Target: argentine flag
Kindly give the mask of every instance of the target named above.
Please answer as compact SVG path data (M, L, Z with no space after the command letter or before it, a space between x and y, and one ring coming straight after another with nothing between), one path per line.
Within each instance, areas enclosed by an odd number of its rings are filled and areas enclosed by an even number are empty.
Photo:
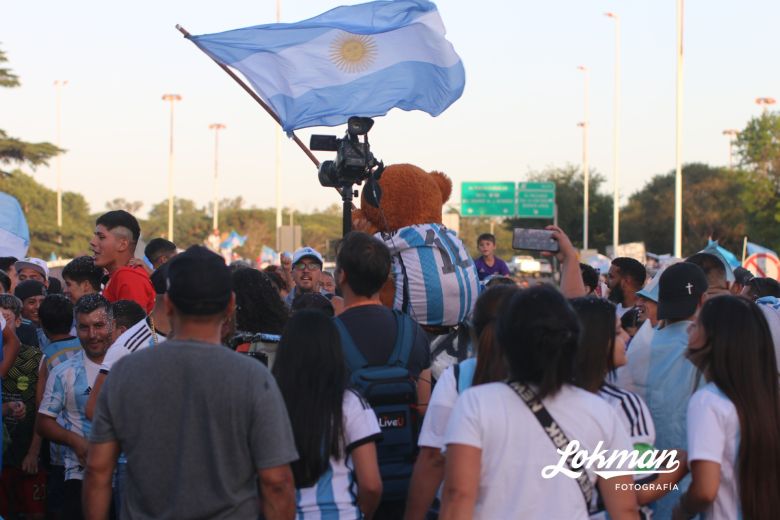
M4 192L0 192L0 256L22 258L26 257L30 241L30 237L28 225L23 211L17 199L10 195Z
M216 61L241 72L260 96L269 104L280 118L285 132L307 127L340 125L352 116L381 116L396 107L406 110L422 110L436 117L461 96L465 82L465 73L461 60L445 37L445 29L435 5L427 0L391 0L339 7L299 23L262 25L218 33L190 37L193 42Z

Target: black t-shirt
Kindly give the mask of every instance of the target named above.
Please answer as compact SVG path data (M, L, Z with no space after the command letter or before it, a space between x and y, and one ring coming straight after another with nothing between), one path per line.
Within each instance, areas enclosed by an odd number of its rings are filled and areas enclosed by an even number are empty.
M346 327L350 334L355 344L370 365L382 365L386 363L394 349L397 333L397 329L393 312L389 309L381 305L365 305L348 309L338 316ZM431 366L429 341L426 334L418 325L415 334L414 344L410 354L408 369L413 376L417 376L421 371Z

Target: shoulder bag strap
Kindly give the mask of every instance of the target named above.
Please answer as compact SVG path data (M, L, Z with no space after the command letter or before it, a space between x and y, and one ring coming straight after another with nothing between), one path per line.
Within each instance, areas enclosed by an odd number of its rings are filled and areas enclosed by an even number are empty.
M532 412L555 447L557 449L563 450L570 442L568 438L546 409L541 401L529 387L519 382L507 382L508 386L522 399ZM591 513L595 510L592 509L594 491L594 487L587 474L584 469L576 470L571 466L571 458L566 459L566 467L573 472L580 471L580 475L576 480L579 486L588 511Z

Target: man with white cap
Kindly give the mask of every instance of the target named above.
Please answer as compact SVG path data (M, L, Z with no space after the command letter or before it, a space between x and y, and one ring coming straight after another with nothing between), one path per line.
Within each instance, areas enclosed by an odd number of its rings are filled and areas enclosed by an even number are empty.
M285 299L287 306L291 308L295 298L301 294L318 291L325 295L324 292L318 289L323 263L323 259L320 253L313 248L307 246L298 249L294 253L291 266L292 270L292 276L295 286L289 293Z
M48 282L49 272L48 267L45 261L39 258L30 257L18 261L13 265L17 274L18 282L21 282L30 279L39 281L48 287Z
M637 301L636 307L639 309L640 319L644 322L631 340L627 348L627 364L617 369L615 376L615 384L624 389L638 394L645 399L644 385L640 388L635 381L643 381L650 361L650 345L659 322L657 314L659 285L660 277L665 269L661 269L645 287L636 293Z

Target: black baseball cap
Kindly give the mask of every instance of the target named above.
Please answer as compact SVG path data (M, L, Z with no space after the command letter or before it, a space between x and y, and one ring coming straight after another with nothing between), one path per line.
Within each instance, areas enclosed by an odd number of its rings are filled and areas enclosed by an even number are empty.
M168 296L177 309L184 315L198 315L202 316L216 314L225 310L231 298L232 288L230 272L222 257L202 246L193 246L169 261L167 276L167 292Z
M694 315L702 295L708 290L708 283L704 272L698 265L687 262L682 262L670 266L663 271L659 283L658 308L657 314L659 319L683 320L689 318Z
M47 291L45 285L37 280L30 279L21 282L14 288L14 295L23 302L25 299L36 296L47 296Z

